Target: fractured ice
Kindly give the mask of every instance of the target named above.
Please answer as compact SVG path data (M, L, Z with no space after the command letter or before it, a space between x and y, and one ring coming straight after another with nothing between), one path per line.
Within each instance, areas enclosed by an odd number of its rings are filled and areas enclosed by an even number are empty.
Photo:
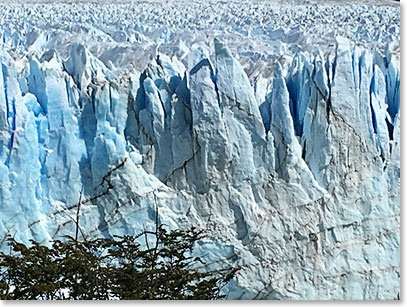
M103 177L124 160L123 167L111 172L112 191L82 207L81 227L92 236L136 233L154 225L157 205L160 221L171 228L195 225L208 230L210 236L197 248L211 268L238 265L243 268L225 290L231 299L395 299L400 291L400 111L399 8L393 5L288 5L249 1L244 18L230 14L241 5L195 2L188 8L192 21L172 2L157 16L154 1L146 1L146 14L137 15L138 5L121 3L112 14L98 4L20 5L1 5L5 13L1 21L0 74L0 236L10 233L25 243L32 238L43 242L74 232L73 220L81 191L88 198L104 191ZM110 13L111 23L104 19Z

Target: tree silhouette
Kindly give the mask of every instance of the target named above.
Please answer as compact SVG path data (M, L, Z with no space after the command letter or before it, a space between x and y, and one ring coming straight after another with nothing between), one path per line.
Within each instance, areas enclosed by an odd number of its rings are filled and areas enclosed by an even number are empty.
M135 236L123 236L112 239L105 238L83 241L79 241L71 237L65 242L55 240L50 248L33 241L31 248L9 237L9 244L12 250L11 254L0 253L0 298L10 300L28 299L33 300L71 299L76 300L107 300L111 299L132 300L141 300L164 299L171 300L194 299L204 300L224 298L220 291L236 273L237 268L207 272L201 271L196 267L204 262L198 257L193 256L194 243L203 238L203 231L195 229L167 231L161 224L155 232L145 231ZM155 242L152 246L148 246L147 241ZM145 248L141 247L144 238Z

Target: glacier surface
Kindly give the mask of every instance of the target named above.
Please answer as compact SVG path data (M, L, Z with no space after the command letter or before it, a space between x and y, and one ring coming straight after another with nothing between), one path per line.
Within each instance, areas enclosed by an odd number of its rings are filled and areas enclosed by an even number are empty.
M395 299L400 293L400 110L399 7L394 5L316 3L308 1L285 4L277 2L256 1L223 3L194 1L182 11L183 2L170 2L159 8L154 1L118 3L114 10L97 3L57 4L2 4L0 58L0 236L10 234L23 243L33 239L43 242L74 233L76 208L81 192L86 200L81 209L81 227L89 236L134 234L154 225L156 217L169 228L196 226L207 230L209 235L196 249L207 263L206 269L240 266L241 270L225 290L229 299Z

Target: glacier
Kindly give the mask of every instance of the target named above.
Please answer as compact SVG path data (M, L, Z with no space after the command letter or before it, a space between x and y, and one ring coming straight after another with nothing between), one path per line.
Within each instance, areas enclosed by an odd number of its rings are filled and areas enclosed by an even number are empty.
M100 18L108 11L97 4L60 4L49 10L37 3L26 5L2 5L6 13L1 21L0 76L0 239L10 235L23 242L34 239L43 243L75 232L76 205L81 197L87 201L81 206L80 228L90 236L134 234L155 225L156 218L171 229L195 226L207 230L208 235L196 248L207 264L204 269L238 266L242 268L224 290L229 299L396 299L400 292L400 94L399 9L393 6L357 5L339 6L339 17L351 23L361 15L365 28L353 32L348 25L336 30L332 11L338 8L325 5L275 6L267 17L275 21L275 29L252 25L269 3L248 1L248 9L258 13L254 16L234 19L239 25L221 19L239 4L232 1L228 8L204 19L197 0L190 9L201 20L196 29L176 32L175 28L187 28L175 2L158 15L141 15L135 26L125 19L119 28ZM333 31L327 36L323 28L307 38L303 31L316 21L310 17L298 28L292 24L306 13ZM169 23L155 32L154 24L165 12L172 14ZM396 26L384 28L376 16L389 20L398 16ZM118 4L117 12L131 12L132 3ZM276 10L290 13L291 19L277 16ZM215 20L220 22L213 34L208 36ZM146 5L156 9L155 1L146 1ZM361 12L375 11L364 19ZM31 22L15 16L31 16ZM209 1L212 6L222 6L217 2ZM46 22L40 16L50 16ZM270 41L279 43L268 47Z

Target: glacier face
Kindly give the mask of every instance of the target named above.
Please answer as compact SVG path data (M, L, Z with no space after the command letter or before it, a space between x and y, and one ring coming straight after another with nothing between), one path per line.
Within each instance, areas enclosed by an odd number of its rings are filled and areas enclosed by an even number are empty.
M156 47L165 31L154 32L151 25L133 34L153 43L135 55L135 61L142 58L142 70L117 68L122 54L129 56L117 38L100 55L94 35L107 29L85 12L72 14L72 6L65 5L70 14L93 24L87 29L91 42L65 42L55 25L48 29L25 22L19 29L17 21L2 26L0 90L0 231L2 237L8 233L25 242L32 238L44 242L73 232L76 206L82 192L84 199L97 198L84 204L81 210L81 228L92 236L138 233L145 227L153 227L156 217L170 228L197 226L208 230L209 236L196 248L212 269L238 265L242 268L226 290L229 299L393 299L400 293L400 67L397 49L397 30L374 28L360 46L347 38L333 35L333 46L312 50L312 44L303 41L299 52L290 47L301 44L293 38L286 56L259 59L253 54L228 46L233 35L199 41L186 39L173 54ZM7 7L10 12L30 11L31 6ZM379 16L391 16L385 8L376 8ZM55 13L52 18L63 24L64 18ZM124 29L123 34L129 38L131 31ZM383 33L376 40L372 33ZM76 27L71 23L65 33ZM257 27L249 27L248 31L258 31ZM291 37L284 30L280 36ZM33 20L39 17L32 9ZM313 10L324 12L324 6ZM291 15L299 14L295 7ZM364 9L354 5L355 11Z

